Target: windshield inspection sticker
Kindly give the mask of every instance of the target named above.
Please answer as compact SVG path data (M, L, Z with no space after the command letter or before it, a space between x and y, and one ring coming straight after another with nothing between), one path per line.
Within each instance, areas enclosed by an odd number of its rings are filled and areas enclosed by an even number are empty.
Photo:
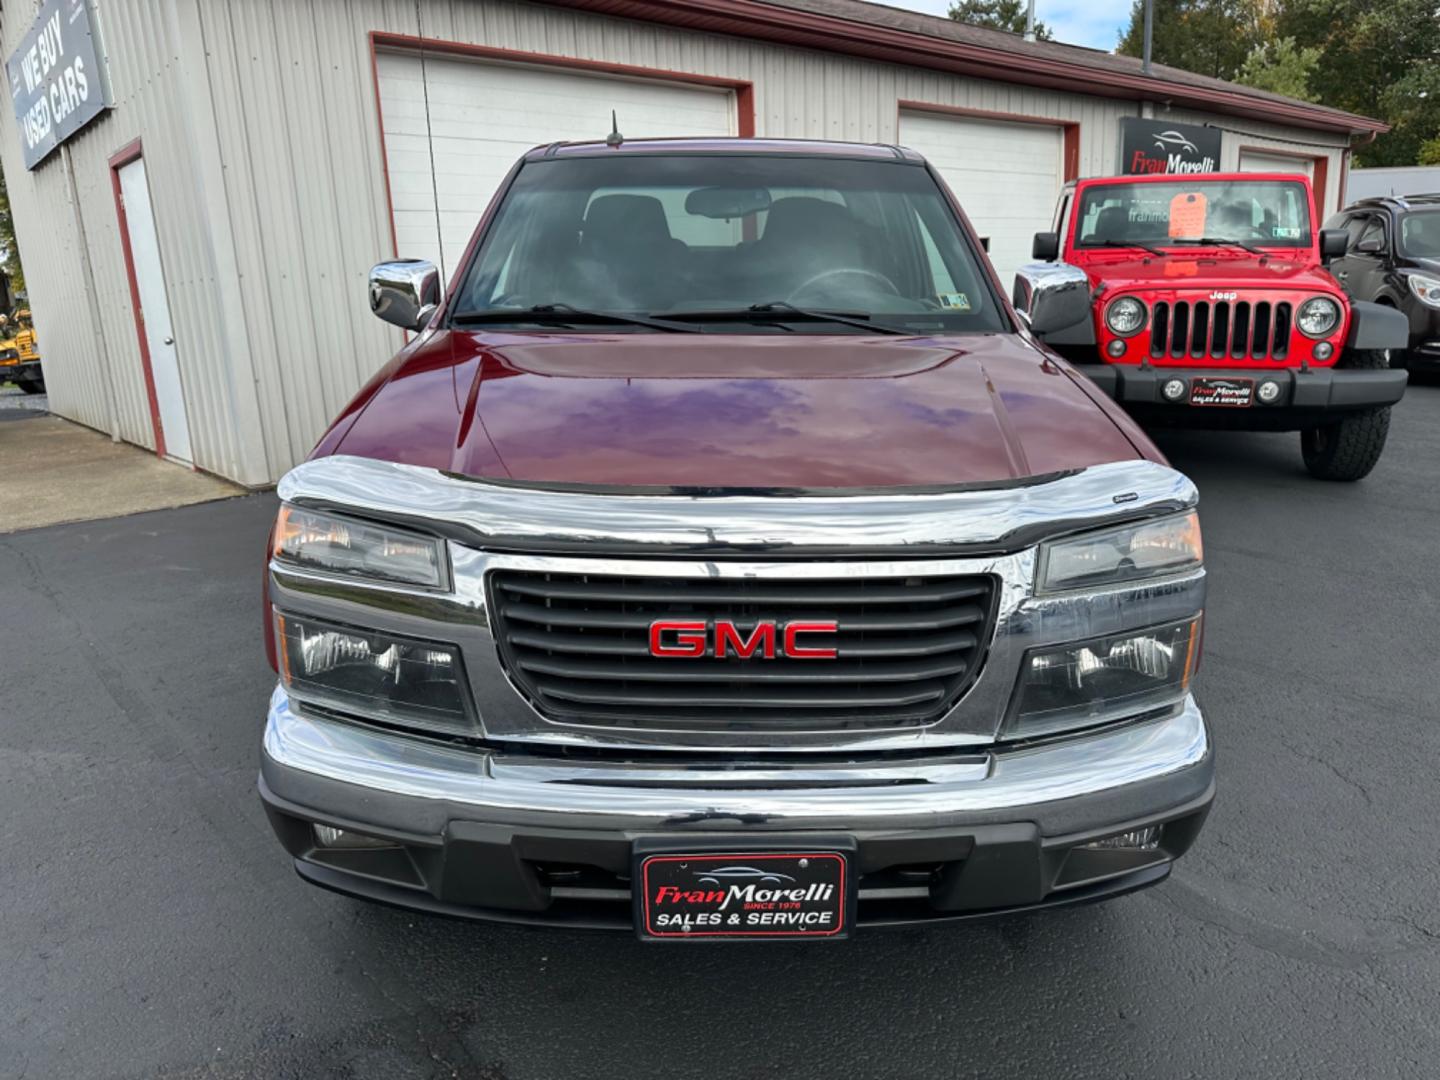
M971 304L967 294L961 293L941 293L937 297L941 306L949 310L960 311L971 311Z
M1168 232L1169 237L1180 239L1199 239L1205 235L1207 208L1207 197L1202 193L1182 193L1173 197L1170 203L1170 220Z

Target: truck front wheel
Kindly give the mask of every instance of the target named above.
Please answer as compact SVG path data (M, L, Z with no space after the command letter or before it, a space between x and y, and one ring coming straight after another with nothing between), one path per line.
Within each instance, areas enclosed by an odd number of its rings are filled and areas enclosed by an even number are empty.
M1371 472L1382 454L1390 425L1390 406L1354 412L1335 422L1302 430L1301 435L1302 456L1307 470L1316 478L1339 481L1357 481ZM1384 350L1358 350L1347 353L1339 366L1349 368L1381 369L1390 367L1388 355Z

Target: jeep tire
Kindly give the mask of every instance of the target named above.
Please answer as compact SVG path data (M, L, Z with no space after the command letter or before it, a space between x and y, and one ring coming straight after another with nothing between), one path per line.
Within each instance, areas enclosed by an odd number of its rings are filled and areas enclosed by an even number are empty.
M1390 406L1354 412L1335 422L1301 430L1301 446L1304 463L1310 474L1319 479L1339 481L1357 481L1371 472L1382 454L1390 425ZM1338 366L1346 368L1381 369L1390 367L1388 355L1385 350L1354 350L1345 355Z

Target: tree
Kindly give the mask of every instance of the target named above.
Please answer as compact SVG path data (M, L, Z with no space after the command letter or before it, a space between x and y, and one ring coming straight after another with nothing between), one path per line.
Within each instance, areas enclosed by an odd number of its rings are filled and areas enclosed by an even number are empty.
M1154 62L1222 79L1233 79L1255 46L1264 40L1263 16L1268 6L1261 0L1154 0L1152 55ZM1120 54L1135 57L1143 56L1144 32L1144 0L1134 0L1130 22L1116 49Z
M960 0L949 8L949 18L959 22L1022 35L1025 30L1027 7L1026 0ZM1035 25L1035 37L1040 40L1052 40L1052 33L1044 23L1037 19Z
M1320 103L1389 122L1393 129L1356 151L1358 163L1369 166L1416 164L1422 143L1440 135L1440 0L1282 0L1277 18L1277 33L1321 50L1312 87Z
M1305 101L1317 100L1310 88L1310 80L1317 67L1323 49L1319 47L1300 47L1292 36L1258 44L1254 46L1237 73L1235 81L1260 89Z
M25 282L14 231L13 220L3 170L0 166L0 264L10 278L12 295L25 289Z

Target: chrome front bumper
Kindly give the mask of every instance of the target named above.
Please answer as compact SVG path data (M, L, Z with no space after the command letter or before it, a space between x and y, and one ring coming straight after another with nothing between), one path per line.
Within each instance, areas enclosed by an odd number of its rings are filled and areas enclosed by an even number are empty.
M1212 755L1207 727L1192 695L1170 715L1020 749L992 749L948 757L831 765L804 761L784 766L705 765L692 760L680 765L582 761L466 749L298 713L279 686L270 700L261 775L274 794L303 803L314 777L354 787L354 798L325 806L339 819L407 833L439 835L453 817L547 827L638 831L738 827L783 830L900 828L919 829L951 825L975 814L1005 814L1028 820L1035 806L1084 799L1202 766ZM365 807L406 806L403 815L366 817Z
M1039 745L905 760L742 766L575 760L426 742L298 712L277 688L266 727L259 787L276 831L306 880L347 894L435 913L511 921L626 929L630 924L629 878L636 842L815 843L836 839L853 849L860 877L860 923L928 921L1083 902L1155 884L1194 841L1214 795L1214 756L1205 722L1193 697L1169 713ZM317 846L313 825L322 824L392 841L394 846L374 851L335 851ZM1158 847L1132 852L1086 849L1095 840L1154 825L1162 826Z

